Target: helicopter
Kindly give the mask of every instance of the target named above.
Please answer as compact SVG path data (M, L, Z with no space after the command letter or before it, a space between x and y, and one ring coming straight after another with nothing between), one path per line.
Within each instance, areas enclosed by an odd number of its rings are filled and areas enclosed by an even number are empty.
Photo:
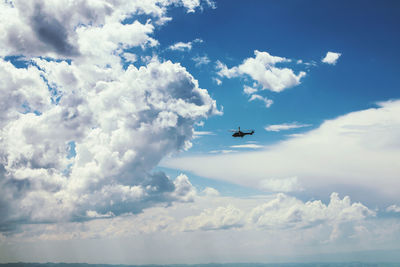
M240 137L242 138L246 135L253 135L255 131L253 130L247 130L250 132L244 132L240 130L240 127L238 127L238 130L230 130L235 133L232 134L233 137Z

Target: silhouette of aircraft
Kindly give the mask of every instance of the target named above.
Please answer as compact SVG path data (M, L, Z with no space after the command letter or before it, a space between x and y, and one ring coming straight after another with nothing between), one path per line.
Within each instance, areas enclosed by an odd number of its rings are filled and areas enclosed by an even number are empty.
M248 130L244 132L240 130L240 127L238 127L238 130L230 130L235 133L232 134L233 137L239 137L243 138L246 135L253 135L255 131L253 130Z

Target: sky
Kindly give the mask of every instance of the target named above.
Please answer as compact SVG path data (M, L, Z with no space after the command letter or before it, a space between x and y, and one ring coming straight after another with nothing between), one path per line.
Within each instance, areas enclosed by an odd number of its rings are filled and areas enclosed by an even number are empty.
M176 0L31 0L4 0L0 5L0 262L73 262L127 264L154 264L228 262L400 261L400 80L400 34L400 1L334 1L306 0L302 1ZM242 138L232 138L232 131L239 128L256 132Z

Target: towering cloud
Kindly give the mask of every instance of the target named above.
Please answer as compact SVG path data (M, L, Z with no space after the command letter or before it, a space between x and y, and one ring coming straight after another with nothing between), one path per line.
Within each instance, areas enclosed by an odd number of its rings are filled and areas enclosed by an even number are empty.
M0 198L1 208L0 231L8 230L20 222L47 222L90 219L102 217L110 217L125 213L136 213L149 206L176 201L191 201L195 192L186 176L182 176L173 181L162 172L151 173L153 169L165 155L190 147L195 122L219 112L214 101L205 89L199 88L197 80L179 64L152 58L139 67L133 65L123 68L121 57L127 49L138 46L143 48L155 46L158 42L150 36L156 26L165 21L166 7L171 4L184 5L190 12L200 5L200 1L193 2L163 1L79 1L38 1L27 2L21 1L2 1L1 6L1 26L3 34L0 38L0 73L2 81L0 88L1 117L0 148ZM149 21L143 24L134 19L136 14L144 14L154 19L154 24ZM17 66L16 59L23 63L23 67Z

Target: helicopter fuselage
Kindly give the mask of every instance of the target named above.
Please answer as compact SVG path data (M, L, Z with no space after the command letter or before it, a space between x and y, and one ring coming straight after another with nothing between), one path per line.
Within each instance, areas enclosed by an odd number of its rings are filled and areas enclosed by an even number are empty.
M239 130L240 131L238 131L231 135L234 137L240 137L242 138L246 135L251 135L255 132L254 131L248 132L243 132Z

